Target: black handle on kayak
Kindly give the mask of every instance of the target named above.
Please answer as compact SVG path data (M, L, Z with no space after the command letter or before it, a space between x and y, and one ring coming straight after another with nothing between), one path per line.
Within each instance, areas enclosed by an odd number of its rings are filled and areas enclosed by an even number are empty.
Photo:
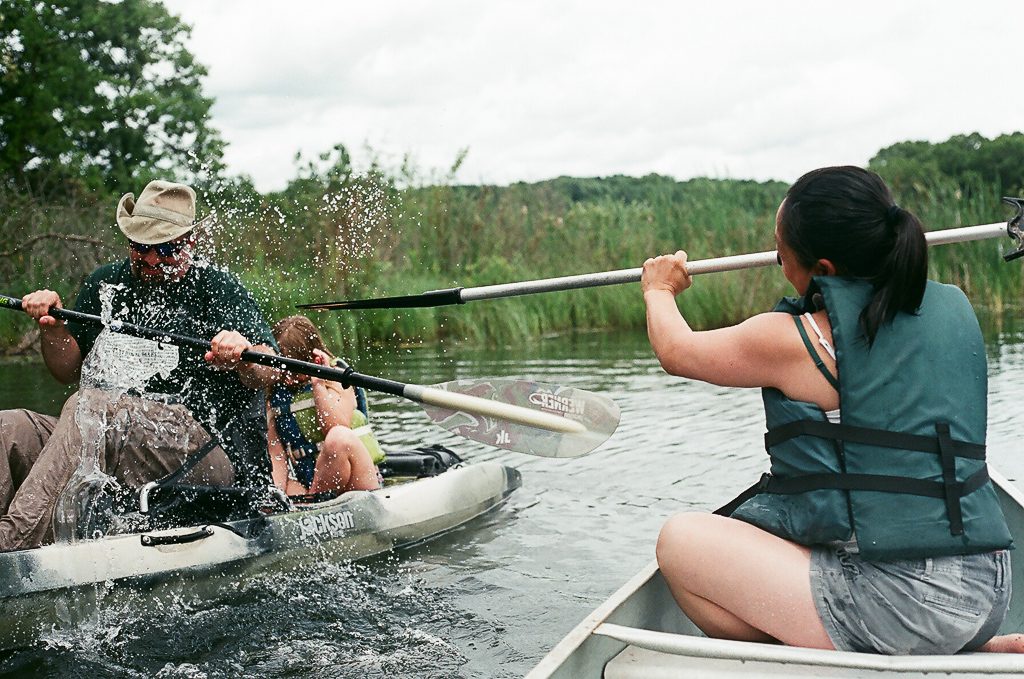
M183 534L158 535L146 534L140 535L140 542L142 546L159 546L185 544L197 541L211 536L215 533L210 526L206 526L194 531Z
M405 396L404 390L407 385L399 382L358 373L350 368L340 369L258 351L244 350L241 356L241 360L341 383L346 386L356 386L401 397ZM210 341L138 325L115 319L106 324L101 317L68 309L53 307L48 314L60 320L107 326L111 331L164 343L193 348L205 352L212 350ZM0 307L20 311L24 310L21 299L0 294Z

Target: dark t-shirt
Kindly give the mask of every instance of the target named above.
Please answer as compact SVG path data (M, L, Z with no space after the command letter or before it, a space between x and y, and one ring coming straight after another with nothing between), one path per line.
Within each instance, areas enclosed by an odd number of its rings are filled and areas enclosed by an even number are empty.
M152 328L208 340L221 330L236 330L252 343L276 347L272 332L251 295L232 274L202 263L194 263L182 279L176 282L146 283L132 274L128 259L100 267L87 278L78 294L74 310L102 316L100 290L103 283L123 286L112 293L111 318ZM244 413L251 417L253 404L263 400L262 394L243 385L235 371L214 369L205 360L200 350L180 346L178 366L165 376L156 375L140 386L144 392L175 395L210 432L223 434ZM70 322L67 327L77 341L84 358L92 348L102 328L97 325ZM226 450L237 463L236 451ZM265 443L261 454L266 457Z

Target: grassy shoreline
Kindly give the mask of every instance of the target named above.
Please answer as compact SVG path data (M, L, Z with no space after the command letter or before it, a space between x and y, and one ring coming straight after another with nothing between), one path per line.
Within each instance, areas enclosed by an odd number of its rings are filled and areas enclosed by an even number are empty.
M306 190L263 196L225 186L209 188L207 206L218 217L202 249L211 260L240 276L272 320L295 312L296 303L407 294L458 286L466 287L638 267L646 257L683 248L693 260L773 249L774 212L787 187L778 182L697 179L683 182L661 177L555 180L504 187L431 186L397 189L392 179L370 174L306 186ZM548 334L600 328L643 328L644 308L637 283L603 288L543 294L430 309L313 313L331 344L350 351L382 344L420 345L443 341L493 345L516 344ZM12 227L0 236L0 293L17 295L43 287L55 288L70 305L80 281L97 263L125 256L123 242L112 222L113 202L96 198L52 204L9 193L0 193L0 206ZM769 268L700 276L680 300L690 324L702 329L730 324L769 308L783 294L792 294L777 268ZM930 276L962 287L975 304L999 312L1024 300L1024 266L1002 262L999 244L985 241L931 248ZM918 187L908 200L896 199L920 216L929 230L1001 221L1010 212L986 191L973 191L967 197L947 185ZM0 352L16 346L33 327L23 315L8 313L0 327Z

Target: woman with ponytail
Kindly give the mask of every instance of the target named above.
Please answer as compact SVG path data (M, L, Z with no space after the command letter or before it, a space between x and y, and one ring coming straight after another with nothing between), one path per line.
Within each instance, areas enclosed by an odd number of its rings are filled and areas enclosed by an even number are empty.
M965 650L1020 651L1024 645L1019 637L993 637L1007 611L1010 596L1009 533L985 467L986 373L984 344L971 307L960 289L927 280L927 246L919 219L895 203L880 176L856 167L830 167L804 174L788 191L777 213L775 237L782 272L800 296L782 300L774 310L731 327L701 332L690 330L674 299L691 285L684 251L646 260L642 279L650 342L664 369L671 374L724 386L762 387L768 431L765 437L771 472L716 514L686 513L672 517L662 529L656 550L661 571L681 608L708 636L828 649L889 654L947 654Z

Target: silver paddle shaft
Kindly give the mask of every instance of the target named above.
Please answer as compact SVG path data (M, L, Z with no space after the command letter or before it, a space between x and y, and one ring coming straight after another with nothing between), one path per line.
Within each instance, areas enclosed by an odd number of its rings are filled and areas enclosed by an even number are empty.
M530 281L465 288L460 291L459 295L462 302L466 302L523 295L640 282L643 268L629 269L535 280ZM776 251L761 252L691 261L687 263L687 271L693 275L731 271L775 265L778 261ZM1008 235L1007 222L982 225L928 232L925 235L928 245L935 245L982 240Z

